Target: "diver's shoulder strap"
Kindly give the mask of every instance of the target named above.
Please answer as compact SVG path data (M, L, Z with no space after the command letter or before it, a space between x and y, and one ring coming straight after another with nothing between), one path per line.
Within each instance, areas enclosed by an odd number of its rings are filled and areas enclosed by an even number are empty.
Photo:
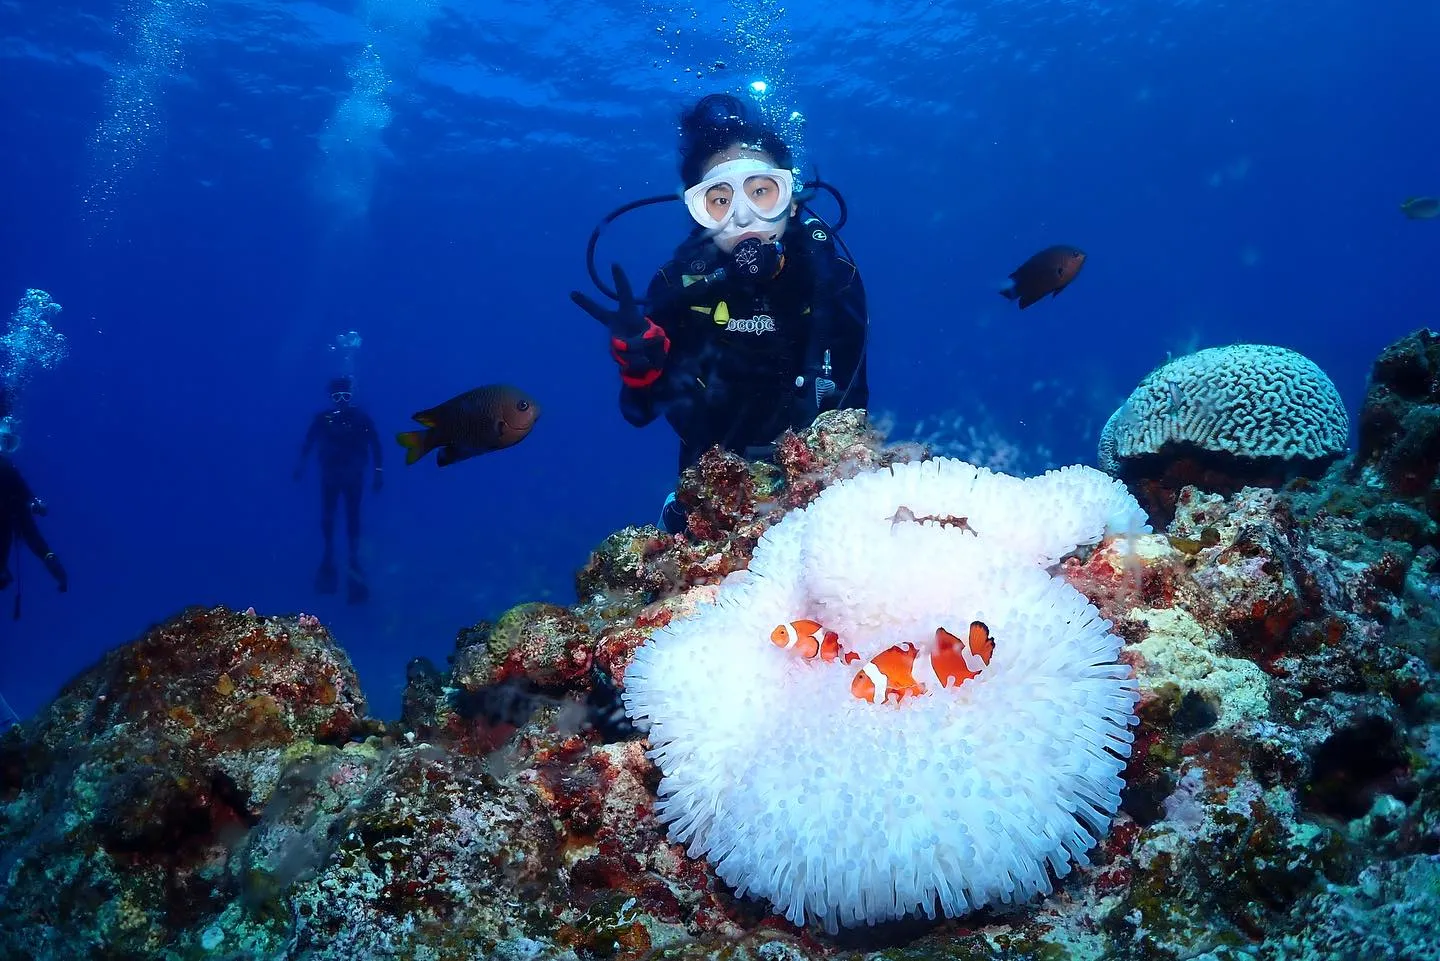
M817 247L832 251L835 249L834 236L832 229L822 220L814 214L808 214L800 221L803 227L813 245Z
M850 258L847 250L836 242L838 238L830 226L814 214L807 214L801 221L806 243L814 253L817 284L836 290L843 290L851 284L858 273L858 268Z

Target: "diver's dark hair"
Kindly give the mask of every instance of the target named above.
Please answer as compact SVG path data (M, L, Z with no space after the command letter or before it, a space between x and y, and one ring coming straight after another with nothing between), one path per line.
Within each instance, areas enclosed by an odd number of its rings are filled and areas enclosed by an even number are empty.
M731 94L719 93L706 96L681 113L679 121L679 171L686 188L699 182L704 171L700 168L705 160L714 154L736 144L744 144L769 154L780 168L792 167L791 151L778 134L741 99Z
M343 375L335 377L330 380L327 392L332 394L341 391L353 391L353 383L352 378L347 375Z

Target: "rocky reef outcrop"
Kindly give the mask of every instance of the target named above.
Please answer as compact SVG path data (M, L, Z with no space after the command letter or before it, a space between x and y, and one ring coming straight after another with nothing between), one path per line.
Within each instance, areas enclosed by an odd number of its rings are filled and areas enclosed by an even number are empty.
M44 712L0 738L0 958L609 959L676 958L1219 959L1440 958L1440 552L1436 493L1437 338L1421 331L1385 351L1359 416L1360 447L1319 477L1220 493L1182 486L1163 531L1111 539L1064 559L1059 571L1112 621L1143 693L1121 811L1090 866L1075 869L1048 898L950 920L910 920L828 934L791 925L720 883L708 864L670 842L655 813L657 772L618 700L631 654L656 629L708 602L723 579L743 569L763 530L839 478L926 453L888 446L857 411L828 414L804 434L782 437L773 466L712 452L686 473L678 496L690 512L689 537L638 526L613 533L577 572L575 605L523 604L460 632L449 664L411 663L402 719L371 719L343 651L314 618L189 610L117 649L68 685Z

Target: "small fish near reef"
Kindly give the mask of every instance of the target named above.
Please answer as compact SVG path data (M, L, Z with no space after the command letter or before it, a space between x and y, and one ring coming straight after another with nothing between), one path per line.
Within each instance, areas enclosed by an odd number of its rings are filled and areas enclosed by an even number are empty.
M886 649L866 663L855 676L850 689L855 697L876 704L882 704L892 696L898 701L908 696L923 694L926 687L915 678L915 663L919 655L919 650L914 644L908 642Z
M999 292L1011 301L1019 300L1019 308L1024 309L1047 296L1055 296L1075 279L1086 260L1086 254L1078 248L1066 245L1055 245L1036 253L1009 275L1012 283Z
M808 660L818 657L826 663L841 658L842 650L836 633L825 628L813 619L799 619L776 627L770 635L772 642L783 649L791 651ZM858 656L850 654L846 660L858 660Z
M888 648L863 666L852 681L851 692L855 697L876 704L883 704L893 696L898 702L906 697L926 693L926 686L916 676L916 663L921 653L914 644L907 643ZM929 656L930 666L942 688L955 687L977 676L990 662L995 647L988 628L983 622L973 621L964 641L942 627L936 630L934 646Z
M893 697L896 701L926 693L926 686L916 675L917 662L923 654L915 644L907 642L886 649L862 666L852 679L851 692L855 697L881 705ZM990 663L995 646L987 625L980 621L973 621L964 640L942 627L936 629L928 666L942 688L956 687L977 676ZM844 650L837 634L812 619L800 619L776 626L769 635L772 643L805 659L852 664L861 660L858 654Z
M973 621L970 626L967 638L963 641L943 628L937 628L935 636L935 649L931 656L932 666L943 687L957 686L976 676L990 663L995 647L988 628L983 622Z
M437 465L442 467L485 453L513 446L528 436L540 414L540 407L526 392L514 386L501 384L478 387L461 394L437 406L414 414L413 419L428 429L398 433L397 440L406 450L406 465L413 464L438 447Z
M1400 204L1400 209L1407 218L1414 220L1428 220L1440 217L1440 198L1428 197L1410 197Z

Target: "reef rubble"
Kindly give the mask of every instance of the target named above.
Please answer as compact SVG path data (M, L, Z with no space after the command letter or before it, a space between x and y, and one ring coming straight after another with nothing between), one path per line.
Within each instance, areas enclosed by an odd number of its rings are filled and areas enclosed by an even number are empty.
M1424 330L1395 343L1378 359L1358 420L1358 449L1315 478L1298 477L1278 487L1180 488L1164 530L1108 540L1065 559L1058 570L1112 621L1143 693L1121 812L1098 850L1042 900L947 920L916 919L828 934L792 925L722 884L707 864L670 841L654 810L658 772L619 706L628 659L653 631L709 602L725 577L739 576L764 529L839 479L928 453L887 443L858 410L825 414L810 430L780 438L773 465L712 451L684 475L678 496L690 513L689 537L633 526L610 535L577 573L575 605L526 603L461 631L448 666L412 661L401 719L372 719L344 651L314 618L189 609L106 655L34 718L0 736L0 959L574 959L1135 959L1440 959L1440 455L1440 338Z

